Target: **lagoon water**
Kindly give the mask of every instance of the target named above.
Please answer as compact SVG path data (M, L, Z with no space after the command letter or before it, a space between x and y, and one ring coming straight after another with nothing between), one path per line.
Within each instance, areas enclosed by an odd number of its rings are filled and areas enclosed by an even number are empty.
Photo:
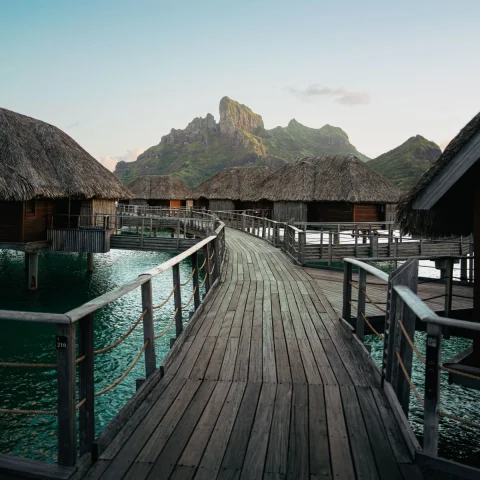
M3 250L0 254L0 309L64 313L134 278L141 273L174 256L166 253L113 250L106 254L95 254L95 271L91 274L86 273L86 254L42 253L39 259L39 290L31 292L26 289L23 253ZM56 416L27 416L0 413L0 453L11 454L40 459L55 460L57 447ZM56 371L34 368L20 368L0 367L0 408L6 408L56 410ZM43 363L56 363L55 339L55 326L3 320L0 324L0 361ZM141 293L138 289L95 313L95 349L109 345L122 336L141 314ZM135 358L143 345L143 333L141 323L128 339L118 347L95 357L95 391L100 390L122 375ZM100 433L135 391L135 379L145 376L143 357L126 379L115 388L95 400L96 435ZM172 270L156 276L152 282L154 304L158 304L167 297L172 287ZM155 332L160 333L170 321L174 310L172 297L164 308L155 311ZM169 350L170 338L176 335L173 324L170 332L156 342L157 365L161 365ZM192 264L188 260L181 263L181 278L184 282L191 274ZM193 291L191 283L182 289L183 303L189 298ZM188 323L188 312L184 310L184 324Z

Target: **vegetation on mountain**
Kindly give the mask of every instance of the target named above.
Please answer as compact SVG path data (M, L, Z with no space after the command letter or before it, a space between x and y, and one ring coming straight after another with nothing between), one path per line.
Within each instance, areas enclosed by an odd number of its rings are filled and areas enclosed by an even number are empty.
M279 127L269 130L265 129L262 118L248 107L226 97L220 101L220 121L216 123L213 115L209 114L204 118L196 118L183 130L173 130L162 138L159 144L150 148L140 155L135 162L119 162L114 172L127 184L141 175L166 174L176 174L188 187L193 188L225 168L239 166L266 166L275 170L302 156L318 156L330 154L344 154L353 153L366 162L368 158L357 151L349 141L347 134L339 128L327 125L319 129L307 127L292 119L286 127Z
M383 154L376 158L369 161L367 165L380 173L402 190L407 191L411 189L421 177L439 157L442 153L438 145L430 141L419 135L410 138L401 145L390 151Z

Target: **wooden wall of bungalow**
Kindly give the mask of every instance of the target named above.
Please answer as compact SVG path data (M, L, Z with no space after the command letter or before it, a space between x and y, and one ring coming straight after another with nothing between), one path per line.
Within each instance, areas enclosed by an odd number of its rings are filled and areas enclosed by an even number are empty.
M178 208L188 206L193 206L193 200L162 199L133 199L129 201L130 206L131 205L150 206L155 207L174 208Z
M6 201L0 201L0 242L24 243L47 240L47 228L76 228L80 226L89 226L93 224L93 218L98 215L115 215L115 200L78 200L63 198L61 199L38 199L27 201L10 202ZM110 225L114 227L114 220Z
M334 223L359 222L378 222L387 220L387 209L385 204L354 204L347 202L308 202L286 201L276 201L273 206L273 220L280 221L309 222L330 222Z

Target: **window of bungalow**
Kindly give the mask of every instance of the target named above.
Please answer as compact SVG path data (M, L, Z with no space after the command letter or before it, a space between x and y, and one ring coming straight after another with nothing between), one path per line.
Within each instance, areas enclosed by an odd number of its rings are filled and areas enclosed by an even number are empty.
M26 216L35 216L36 212L36 200L30 200L26 202L25 203L25 212Z

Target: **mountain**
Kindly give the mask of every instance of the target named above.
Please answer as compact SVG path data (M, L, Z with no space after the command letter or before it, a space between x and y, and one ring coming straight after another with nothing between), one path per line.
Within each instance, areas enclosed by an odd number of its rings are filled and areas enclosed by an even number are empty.
M442 153L438 145L430 141L419 135L416 135L394 149L368 161L368 166L372 168L386 177L402 190L406 191L413 187L424 172L427 171Z
M289 162L302 156L318 156L326 154L339 154L354 153L366 162L368 158L357 151L349 141L347 134L339 128L327 125L317 130L307 127L292 119L286 127L279 127L269 130L265 129L262 117L247 107L225 96L220 102L219 108L220 118L218 124L212 114L207 114L205 118L196 118L190 122L184 130L172 129L170 133L162 137L159 144L151 147L138 157L135 162L118 162L115 172L124 182L128 183L140 175L151 174L174 174L183 180L186 185L192 189L224 168L235 166L267 166L275 170Z

